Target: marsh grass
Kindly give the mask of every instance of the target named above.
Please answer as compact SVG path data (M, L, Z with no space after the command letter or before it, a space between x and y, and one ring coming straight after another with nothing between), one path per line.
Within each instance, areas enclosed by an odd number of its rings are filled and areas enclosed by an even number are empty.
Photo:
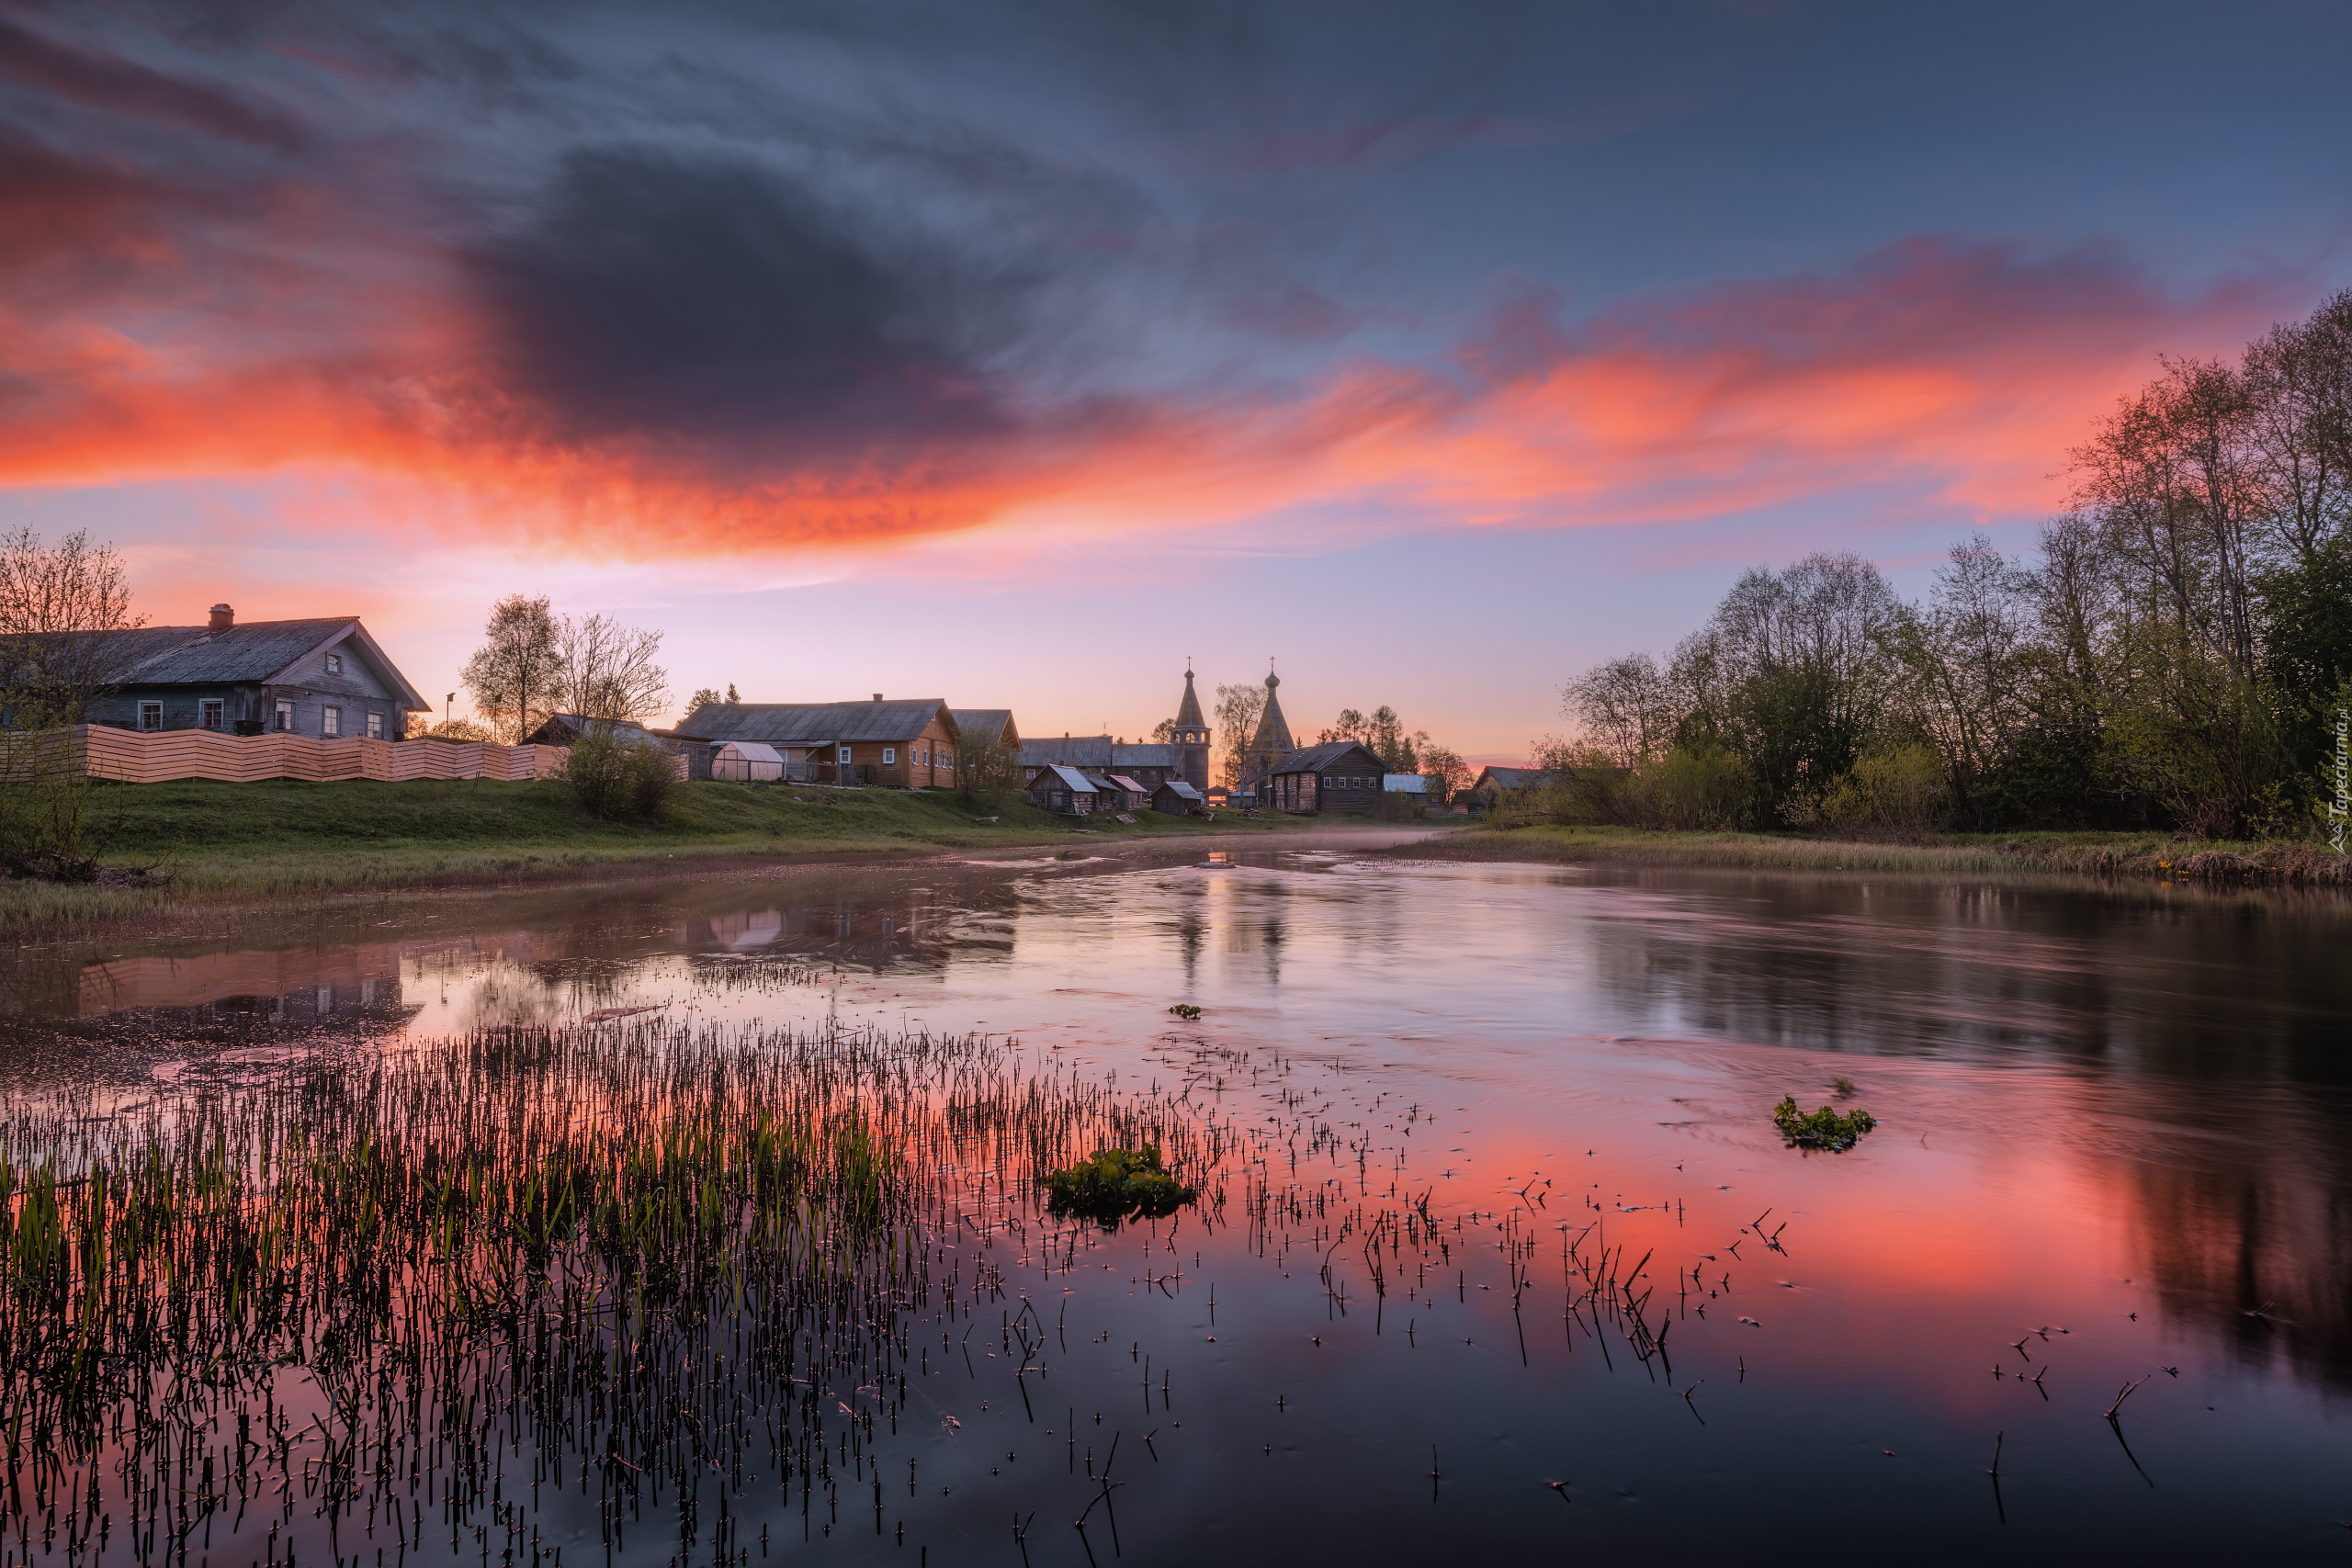
M896 1431L907 1401L910 1323L967 1315L1004 1292L1001 1265L941 1245L967 1227L1017 1229L988 1206L1029 1187L1035 1171L1108 1137L1169 1141L1212 1165L1219 1145L1169 1100L1024 1071L1017 1055L977 1037L839 1029L729 1031L641 1021L558 1030L492 1030L388 1055L374 1048L321 1051L255 1082L237 1067L119 1118L68 1092L18 1109L0 1132L0 1432L10 1471L0 1521L20 1550L87 1556L119 1527L140 1562L199 1551L288 1551L299 1502L336 1554L364 1529L406 1551L422 1547L428 1501L451 1541L500 1529L521 1553L520 1496L547 1485L594 1496L604 1542L617 1551L665 1496L685 1553L732 1561L748 1491L831 1510ZM1021 1250L1055 1253L1063 1244L1033 1233Z

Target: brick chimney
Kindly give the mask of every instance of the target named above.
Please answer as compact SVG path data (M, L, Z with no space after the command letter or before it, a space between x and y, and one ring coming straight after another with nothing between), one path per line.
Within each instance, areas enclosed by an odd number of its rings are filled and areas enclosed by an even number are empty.
M233 626L234 618L232 607L227 603L213 604L209 609L208 629L213 633L229 629Z
M873 702L879 703L884 700L883 694L876 693L873 694Z

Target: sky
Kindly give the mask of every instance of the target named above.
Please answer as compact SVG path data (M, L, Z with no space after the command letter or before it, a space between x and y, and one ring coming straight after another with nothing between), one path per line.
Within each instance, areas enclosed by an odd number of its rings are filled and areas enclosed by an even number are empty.
M675 692L734 683L747 701L920 695L1013 710L1024 733L1145 733L1173 712L1188 660L1208 691L1276 670L1295 730L1384 703L1473 761L1509 762L1561 731L1560 686L1600 658L1673 646L1745 569L1852 549L1919 595L1947 547L1981 530L2017 553L2065 502L2067 451L2165 355L2222 355L2352 282L2352 12L2340 4L1891 6L1783 0L1613 5L1246 0L823 0L820 3L0 4L0 527L112 541L152 623L359 614L416 687L439 700L507 592L659 629Z

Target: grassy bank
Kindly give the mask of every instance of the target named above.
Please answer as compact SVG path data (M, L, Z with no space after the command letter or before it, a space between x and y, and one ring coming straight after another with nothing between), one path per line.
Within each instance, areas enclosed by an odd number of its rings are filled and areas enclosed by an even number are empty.
M454 781L231 784L188 781L161 784L95 786L90 818L105 874L99 886L0 883L0 941L51 937L190 909L401 890L586 879L668 867L673 862L730 863L1012 847L1073 840L1072 823L1010 798L985 821L954 794L704 783L683 788L658 825L603 821L585 813L563 784ZM1098 817L1085 843L1271 830L1275 824L1225 816L1212 823L1142 811L1130 825Z
M1628 829L1532 826L1509 829L1471 829L1411 849L1415 857L1743 869L1786 872L1865 872L1931 875L2052 872L2241 885L2352 886L2351 863L2321 845L2306 843L2240 843L2176 840L2158 833L2062 833L1948 834L1917 842L1843 841L1805 836L1716 832L1657 832Z

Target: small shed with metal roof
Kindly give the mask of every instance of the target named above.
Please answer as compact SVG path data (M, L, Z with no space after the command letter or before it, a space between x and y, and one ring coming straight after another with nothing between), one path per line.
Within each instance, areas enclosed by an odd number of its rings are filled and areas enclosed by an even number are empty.
M1048 764L1030 782L1028 793L1034 802L1048 811L1065 815L1088 816L1097 808L1099 793L1095 784L1078 769L1059 764Z
M1186 781L1179 779L1164 783L1151 793L1152 809L1166 814L1187 816L1201 815L1206 811L1207 804L1202 793Z

